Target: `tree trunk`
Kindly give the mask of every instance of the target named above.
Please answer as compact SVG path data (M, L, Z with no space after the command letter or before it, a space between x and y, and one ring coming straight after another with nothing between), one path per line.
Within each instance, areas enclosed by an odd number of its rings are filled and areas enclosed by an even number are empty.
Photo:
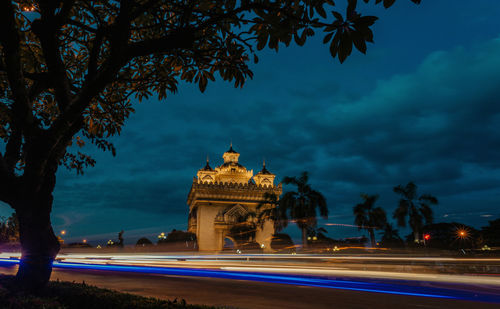
M416 243L420 243L420 234L418 230L416 228L413 233L414 233L414 242Z
M302 236L303 248L307 248L308 247L307 236L307 230L306 228L302 228Z
M374 248L376 247L375 237L373 228L369 228L368 230L369 236L370 234L371 247Z
M48 282L50 278L52 269L52 263L59 252L60 246L59 242L52 228L50 217L52 202L52 194L43 198L38 197L37 200L24 201L17 205L16 210L19 219L20 239L22 250L21 260L17 274L17 278L25 289L34 292L38 291L44 287Z

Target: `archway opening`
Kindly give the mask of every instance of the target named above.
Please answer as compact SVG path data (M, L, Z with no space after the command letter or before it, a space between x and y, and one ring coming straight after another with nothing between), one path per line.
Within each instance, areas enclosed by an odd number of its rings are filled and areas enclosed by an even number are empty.
M233 239L229 237L225 237L224 239L224 243L223 250L226 250L231 251L237 249L236 243Z

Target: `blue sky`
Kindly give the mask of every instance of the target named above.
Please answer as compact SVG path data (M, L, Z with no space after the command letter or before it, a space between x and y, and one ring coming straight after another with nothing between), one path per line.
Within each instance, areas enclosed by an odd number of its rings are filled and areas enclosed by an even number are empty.
M267 166L279 179L309 171L312 185L326 196L330 211L329 219L320 223L353 224L352 207L360 201L359 193L380 194L379 206L384 206L390 218L399 198L391 190L396 185L414 181L421 192L436 195L441 202L435 209L435 221L457 221L479 227L500 216L500 107L498 95L500 91L500 2L492 0L464 1L424 0L418 7L406 0L400 0L390 10L360 3L360 12L381 17L374 26L375 44L369 45L367 55L355 52L343 65L330 57L327 46L321 45L322 37L313 38L303 47L281 48L279 53L262 51L258 65L253 65L254 77L241 89L220 81L210 84L203 95L195 85L181 84L177 93L160 102L154 98L136 105L136 111L127 122L122 134L114 140L117 150L117 157L88 148L99 163L81 176L61 168L58 175L52 219L56 231L67 230L69 240L87 239L96 241L112 238L123 228L126 243L131 243L138 238L187 227L187 197L193 177L209 155L213 166L222 162L221 157L232 139L235 150L241 153L240 162L249 169L260 170L262 159L266 159ZM336 238L362 235L356 228L327 225L328 236ZM11 210L3 206L0 213L7 216ZM297 234L296 227L286 230L293 235Z

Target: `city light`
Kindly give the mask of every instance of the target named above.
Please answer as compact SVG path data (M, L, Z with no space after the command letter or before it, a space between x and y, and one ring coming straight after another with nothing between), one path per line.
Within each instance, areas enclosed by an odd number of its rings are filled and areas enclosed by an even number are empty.
M466 239L468 239L470 237L470 233L468 229L464 227L461 227L456 229L456 237L463 240Z
M430 234L424 234L423 238L425 238L423 239L427 241L430 240L431 237Z

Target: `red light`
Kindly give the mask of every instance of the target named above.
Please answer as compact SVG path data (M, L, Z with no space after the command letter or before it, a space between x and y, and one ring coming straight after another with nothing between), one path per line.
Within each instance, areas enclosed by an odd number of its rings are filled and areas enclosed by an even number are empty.
M431 234L424 234L424 238L425 240L429 240L431 238L430 235Z

